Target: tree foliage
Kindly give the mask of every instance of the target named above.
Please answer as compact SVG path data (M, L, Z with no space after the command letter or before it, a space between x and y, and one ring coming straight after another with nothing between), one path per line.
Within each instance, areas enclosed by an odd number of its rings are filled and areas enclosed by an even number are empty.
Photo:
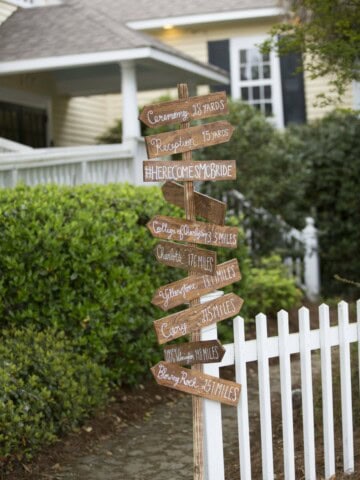
M274 46L280 55L294 52L302 53L306 55L305 69L309 72L312 78L331 76L330 84L337 95L330 97L322 96L325 103L340 99L349 83L354 80L360 81L359 55L360 49L360 0L291 0L287 17L284 22L275 25L271 31L271 38L263 44L264 51L268 51Z

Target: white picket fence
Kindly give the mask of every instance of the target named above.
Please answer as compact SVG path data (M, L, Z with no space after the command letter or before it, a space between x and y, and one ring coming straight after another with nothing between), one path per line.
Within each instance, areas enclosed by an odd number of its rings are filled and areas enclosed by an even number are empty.
M280 311L277 318L278 336L267 337L267 317L260 313L256 318L256 339L246 340L244 320L239 316L234 319L234 343L226 345L226 353L221 363L204 365L204 372L219 377L219 367L235 365L236 381L242 385L239 404L237 410L239 446L240 476L241 480L252 480L252 473L250 447L250 430L247 384L247 363L257 361L261 442L262 478L268 480L274 479L273 440L272 430L269 358L278 357L280 366L282 431L283 435L283 475L286 480L295 480L295 464L291 362L290 355L300 353L302 414L304 449L303 453L304 465L304 478L310 480L318 478L330 479L335 473L334 423L333 406L332 347L338 346L340 366L341 412L342 421L343 471L348 474L354 471L354 458L350 343L358 342L358 365L352 367L360 370L360 299L357 303L357 322L349 322L348 304L342 301L338 305L338 326L330 326L329 307L324 304L319 307L319 330L310 330L309 310L304 307L298 311L299 333L289 333L288 312ZM221 404L208 400L204 400L204 439L207 480L224 480L224 461ZM323 421L323 443L325 471L316 473L313 391L312 351L320 350ZM215 325L202 330L202 340L217 339L217 329ZM295 452L297 456L302 452Z

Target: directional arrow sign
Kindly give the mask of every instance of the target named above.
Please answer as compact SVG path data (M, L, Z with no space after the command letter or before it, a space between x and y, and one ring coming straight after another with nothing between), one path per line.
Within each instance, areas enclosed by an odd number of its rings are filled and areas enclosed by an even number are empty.
M195 211L197 216L200 216L206 219L210 222L220 225L224 225L226 209L226 204L218 200L194 191ZM172 182L166 182L162 187L163 195L166 201L184 209L184 189L183 185Z
M227 161L223 160L191 161L157 161L152 160L143 162L143 176L144 182L159 182L172 180L187 181L220 181L236 179L236 160L230 160Z
M195 364L216 363L221 361L225 353L225 349L218 340L212 340L208 341L204 341L185 343L167 346L164 347L164 357L167 362L190 366Z
M238 262L235 258L224 263L217 265L215 275L192 275L159 288L153 296L152 303L165 311L195 299L212 291L234 283L241 279L241 274L239 270Z
M219 115L224 115L228 113L227 98L225 92L216 92L210 94L154 104L145 106L140 114L139 119L149 127L155 127L201 119Z
M173 240L210 245L221 247L234 248L237 246L237 239L238 231L237 227L231 227L214 225L201 222L196 222L159 215L154 217L147 224L147 226L154 237L169 240Z
M180 130L152 135L145 137L146 146L148 158L152 158L170 155L189 151L226 142L231 138L234 128L228 121L219 121L203 125L196 126Z
M241 385L231 381L225 380L196 371L190 370L177 365L165 362L160 362L152 368L150 368L158 384L184 392L188 393L233 406L238 405L241 389Z
M162 344L200 329L208 325L216 323L230 317L235 316L240 310L244 300L232 293L231 293L203 304L194 306L182 311L168 316L153 322L159 344Z
M212 275L215 273L217 256L216 252L185 245L179 244L172 242L159 242L155 248L155 256L159 262L169 266L181 268L189 270L190 269L195 272L206 273Z

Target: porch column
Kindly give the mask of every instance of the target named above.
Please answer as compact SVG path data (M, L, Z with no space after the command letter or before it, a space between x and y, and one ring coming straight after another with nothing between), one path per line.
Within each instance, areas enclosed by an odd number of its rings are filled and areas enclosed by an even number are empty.
M137 87L135 65L133 61L125 61L120 63L121 71L121 80L122 102L122 136L123 142L132 138L140 137L140 124L138 118L137 91Z

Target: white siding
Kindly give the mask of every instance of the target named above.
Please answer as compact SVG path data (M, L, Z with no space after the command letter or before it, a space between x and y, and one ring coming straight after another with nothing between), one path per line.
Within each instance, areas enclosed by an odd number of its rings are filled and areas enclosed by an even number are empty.
M13 5L11 5L5 2L1 1L0 2L0 26L17 8L17 7Z

